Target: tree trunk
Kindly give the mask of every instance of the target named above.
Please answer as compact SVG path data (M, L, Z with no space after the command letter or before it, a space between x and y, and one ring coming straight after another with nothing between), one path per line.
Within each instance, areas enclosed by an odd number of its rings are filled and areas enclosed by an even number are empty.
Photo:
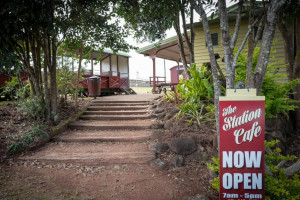
M176 31L178 38L178 45L180 52L181 60L185 69L187 76L188 80L189 79L191 78L191 74L190 74L185 55L184 46L182 36L180 29L179 20L179 14L175 23L174 21L174 28Z
M248 40L248 52L247 63L246 80L246 84L245 84L247 88L250 88L251 80L252 77L253 63L254 46L254 36L253 32L255 32L252 30L249 35ZM254 23L254 6L255 0L250 0L249 20L249 25Z
M224 51L224 57L226 76L226 88L228 89L232 89L234 88L235 80L235 71L233 67L233 52L232 43L229 30L228 20L226 6L226 2L223 0L218 0L219 4L220 22L220 27L222 34L222 40Z
M295 47L296 45L295 52L293 68L293 79L295 79L300 78L300 17L298 17L295 21L295 38L296 42ZM300 134L300 103L297 103L298 107L295 111L295 119L296 131L299 136ZM300 84L294 89L295 95L295 100L300 101Z
M274 0L270 2L266 15L266 21L265 28L263 34L262 43L260 52L256 68L251 85L251 86L256 88L257 90L257 95L260 95L263 82L268 64L270 52L272 45L273 39L275 34L275 30L277 21L277 14L282 6L284 5L285 1L285 0L276 1Z
M50 93L51 111L50 116L51 120L56 121L58 118L57 111L58 107L57 102L57 91L56 72L56 54L57 50L56 43L56 38L54 32L54 30L52 30L51 39L50 38L51 44L52 55L51 58L51 64L49 69L50 75Z
M211 64L211 68L213 76L214 88L214 98L215 112L216 128L217 132L218 142L217 147L219 144L219 98L221 94L220 81L218 77L217 64L217 63L214 52L213 45L210 32L208 21L206 14L201 3L197 4L195 0L190 1L193 5L196 11L200 16L202 19L203 28L205 32L205 36L209 53L210 60Z
M82 34L81 42L80 51L79 64L76 80L75 96L74 105L76 110L78 107L78 94L79 86L80 72L82 63L84 43L84 31Z

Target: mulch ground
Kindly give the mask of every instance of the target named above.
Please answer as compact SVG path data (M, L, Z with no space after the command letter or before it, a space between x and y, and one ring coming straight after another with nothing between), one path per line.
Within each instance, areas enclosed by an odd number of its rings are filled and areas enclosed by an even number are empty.
M58 107L59 112L59 116L58 120L54 123L47 121L36 121L36 119L23 115L22 112L18 111L16 103L14 102L0 104L0 163L7 161L7 159L11 157L8 154L7 148L16 140L12 137L20 133L23 133L31 128L36 125L44 125L44 131L49 133L52 128L53 127L73 116L80 110L85 107L89 103L91 99L79 99L78 104L79 108L76 112L73 101L68 101L67 104L61 105Z

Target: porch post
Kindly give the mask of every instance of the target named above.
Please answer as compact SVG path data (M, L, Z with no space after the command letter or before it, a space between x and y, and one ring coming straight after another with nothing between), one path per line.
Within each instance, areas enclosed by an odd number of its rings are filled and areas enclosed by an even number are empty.
M155 66L156 62L155 61L156 55L150 55L151 58L153 62L153 86L152 93L156 93L156 64Z
M93 63L93 57L91 60L91 75L93 76L94 75L93 70L94 72Z

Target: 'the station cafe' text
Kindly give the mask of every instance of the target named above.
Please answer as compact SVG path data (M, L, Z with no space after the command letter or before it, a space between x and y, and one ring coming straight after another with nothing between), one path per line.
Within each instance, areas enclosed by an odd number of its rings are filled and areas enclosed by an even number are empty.
M222 109L222 116L224 121L222 123L222 130L223 134L233 134L234 141L233 146L241 146L245 143L251 143L262 134L262 128L260 124L258 119L261 118L263 113L261 107L253 110L244 110L244 112L238 116L236 114L237 108L236 106L232 107L231 105ZM253 151L253 149L241 151L237 147L236 151L221 151L222 161L221 166L223 169L244 168L248 169L252 168L261 168L263 163L262 162L262 155L263 151ZM222 187L228 190L237 189L248 190L246 189L257 190L262 190L263 174L261 173L249 173L245 172L243 173L226 173L222 174ZM248 127L248 130L245 130L245 127Z

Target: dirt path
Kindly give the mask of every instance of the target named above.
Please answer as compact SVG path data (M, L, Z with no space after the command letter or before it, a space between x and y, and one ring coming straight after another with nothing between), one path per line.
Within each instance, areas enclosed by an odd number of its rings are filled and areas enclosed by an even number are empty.
M176 168L171 168L165 171L158 171L150 167L148 163L156 157L148 148L150 140L151 125L155 123L155 116L150 115L149 101L157 97L157 95L122 95L124 96L103 97L96 99L80 119L72 123L66 132L58 136L51 142L34 152L20 157L17 163L13 162L9 168L2 167L0 177L0 199L113 199L148 200L181 199L186 196L192 196L200 192L208 195L211 187L207 185L207 180L201 180L201 174L208 172L202 168L186 166L184 173Z

